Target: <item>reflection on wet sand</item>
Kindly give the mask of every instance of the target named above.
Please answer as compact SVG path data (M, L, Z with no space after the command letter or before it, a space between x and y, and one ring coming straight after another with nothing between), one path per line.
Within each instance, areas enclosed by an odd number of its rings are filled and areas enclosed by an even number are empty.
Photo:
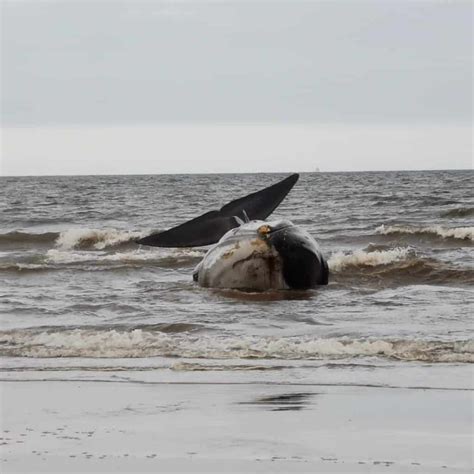
M240 402L240 404L258 406L271 411L298 411L308 407L314 404L313 397L320 394L315 392L304 392L302 393L287 393L279 395L262 397L256 399L252 401L244 402Z

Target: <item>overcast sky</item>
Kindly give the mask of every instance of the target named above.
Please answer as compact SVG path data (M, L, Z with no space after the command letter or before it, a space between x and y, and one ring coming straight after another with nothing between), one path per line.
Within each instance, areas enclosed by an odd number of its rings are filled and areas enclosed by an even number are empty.
M100 172L135 172L153 172L189 171L212 168L213 159L229 171L249 171L241 162L225 159L227 142L222 137L223 125L238 143L252 136L260 152L240 146L242 153L271 161L280 149L278 134L286 134L288 141L294 140L295 155L290 144L285 150L294 169L318 166L323 169L396 169L406 158L415 168L470 167L472 100L472 4L467 1L281 1L71 1L2 1L2 166L4 174L94 173L94 162L100 160ZM377 142L383 126L401 152L407 153L408 132L419 131L427 143L396 161L389 152L382 168L365 159L359 166L354 157L375 155L384 160L383 142ZM319 146L329 128L341 138L349 126L364 131L365 141L356 133L354 146L343 150ZM216 136L206 132L199 149L173 145L217 124ZM85 144L84 166L68 166L65 159L79 142ZM127 160L116 146L107 146L107 140L127 142L128 154L134 147L148 151ZM171 128L182 129L181 139L171 139L165 132ZM265 163L261 170L280 170L283 164ZM433 160L440 147L452 155ZM295 133L295 126L311 129L310 134ZM355 155L344 157L330 154L350 152L352 147ZM275 123L275 141L267 127ZM116 169L117 156L123 166ZM436 130L431 138L425 133Z

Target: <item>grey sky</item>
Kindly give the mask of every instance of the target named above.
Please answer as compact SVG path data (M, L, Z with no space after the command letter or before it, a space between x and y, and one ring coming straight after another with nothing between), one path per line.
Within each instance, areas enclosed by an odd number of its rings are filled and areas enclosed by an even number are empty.
M6 0L2 1L2 132L0 173L8 175L54 174L109 174L211 172L304 171L470 168L472 164L472 3L457 1L351 0L315 1L221 1Z
M205 2L146 1L17 1L2 1L2 121L4 126L91 125L118 125L144 123L264 122L397 123L469 123L472 112L472 7L470 2L361 1L305 2L297 1Z

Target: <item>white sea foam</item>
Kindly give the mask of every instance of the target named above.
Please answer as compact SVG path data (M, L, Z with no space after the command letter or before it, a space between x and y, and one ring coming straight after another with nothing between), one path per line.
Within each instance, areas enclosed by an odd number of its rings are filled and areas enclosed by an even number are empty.
M147 233L141 232L137 232L113 229L71 229L60 233L57 239L56 244L58 248L65 250L81 248L91 248L99 250L114 246L143 237Z
M139 249L126 252L118 252L111 254L101 251L67 251L56 249L50 249L46 254L46 259L47 263L60 264L91 262L99 263L104 262L131 263L150 262L168 260L176 260L177 262L183 259L202 257L204 251L188 249L171 250L163 249L145 250Z
M11 270L18 271L26 271L43 270L48 268L48 266L43 264L25 263L8 263L4 264L0 264L0 270L5 271Z
M329 266L332 271L338 271L350 266L368 266L372 267L381 265L385 265L408 258L411 250L407 248L395 248L395 249L379 251L379 250L368 252L362 250L358 250L349 254L346 254L339 252L331 256L328 261Z
M200 257L204 255L204 250L186 249L140 249L111 253L110 249L124 243L137 240L150 232L139 232L111 229L71 229L60 233L56 241L56 248L49 250L46 254L46 263L61 264L87 262L115 262L132 263L157 261L167 259L178 259Z
M184 334L168 334L157 331L135 329L127 331L111 330L75 329L54 331L32 332L18 330L0 332L0 354L10 356L33 357L82 357L133 358L158 356L188 358L223 359L270 359L293 360L348 358L370 356L403 360L439 362L474 362L473 340L448 342L408 340L329 338L291 337L233 337L199 336Z
M461 227L449 228L438 225L422 227L422 226L395 225L391 226L381 225L375 229L375 232L382 235L399 234L413 235L417 234L422 235L431 235L438 236L442 238L451 238L463 240L474 240L474 227Z
M40 264L35 264L21 263L17 263L16 266L19 270L35 270L44 268L44 265Z

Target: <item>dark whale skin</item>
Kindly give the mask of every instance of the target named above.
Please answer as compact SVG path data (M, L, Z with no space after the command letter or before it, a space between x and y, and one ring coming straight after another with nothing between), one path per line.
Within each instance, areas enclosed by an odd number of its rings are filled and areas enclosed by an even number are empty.
M307 232L300 228L293 225L282 225L282 228L273 230L269 233L267 238L279 255L282 261L282 267L283 277L289 288L300 290L314 288L321 285L327 285L329 280L329 272L328 265L316 242Z
M161 247L190 247L211 245L219 241L222 236L230 230L239 226L238 218L243 221L252 220L264 220L276 209L297 182L299 175L295 173L275 184L256 192L230 202L222 207L219 211L213 210L173 228L166 231L149 235L136 241L138 244Z

